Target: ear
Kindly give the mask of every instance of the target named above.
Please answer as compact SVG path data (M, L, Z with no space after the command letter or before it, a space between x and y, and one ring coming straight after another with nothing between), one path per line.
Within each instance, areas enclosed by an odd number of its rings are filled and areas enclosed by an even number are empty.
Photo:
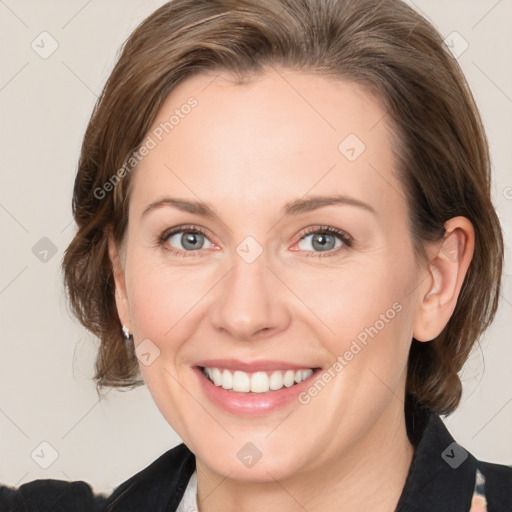
M115 284L115 298L118 315L122 324L132 331L129 312L129 307L126 289L125 275L122 261L122 257L115 243L111 233L108 237L108 248L109 256L112 266Z
M437 337L445 327L454 311L463 282L473 256L475 235L471 222L466 217L455 217L445 223L445 233L442 240L427 249L429 256L428 270L430 274L426 280L419 297L420 302L414 319L413 334L414 338L419 341L430 341Z

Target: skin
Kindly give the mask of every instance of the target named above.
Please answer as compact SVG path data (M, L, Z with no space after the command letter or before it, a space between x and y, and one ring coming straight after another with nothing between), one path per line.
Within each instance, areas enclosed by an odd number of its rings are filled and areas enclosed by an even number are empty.
M148 338L161 353L149 366L141 365L142 376L163 416L196 456L200 511L285 511L395 510L414 453L406 435L403 405L408 351L413 336L420 341L432 340L443 328L452 313L473 252L474 236L470 222L460 216L447 222L444 240L426 247L429 262L420 262L413 249L403 188L395 175L391 141L392 131L379 100L356 84L280 68L268 70L245 85L235 85L228 74L195 76L183 82L168 96L153 125L154 129L193 95L199 103L141 162L132 177L128 229L120 251L111 240L108 247L115 271L117 307L121 322L131 330L136 346ZM191 368L198 360L210 358L271 359L327 368L350 348L352 341L397 302L402 308L307 406L296 402L258 419L239 417L219 409L206 399ZM282 216L282 206L293 199L337 193L370 205L374 212L348 204L332 205L290 216ZM157 241L164 230L190 223L207 231L206 245L190 255L178 235L162 243L186 256L168 254ZM149 204L165 196L210 202L218 216L211 219L166 206L141 214ZM349 234L354 243L322 251L313 247L313 234L303 234L306 227L332 226ZM337 148L348 134L356 134L367 148L354 162L349 161ZM263 254L249 265L235 250L249 234L262 246ZM250 469L240 462L236 453L250 441L263 455Z

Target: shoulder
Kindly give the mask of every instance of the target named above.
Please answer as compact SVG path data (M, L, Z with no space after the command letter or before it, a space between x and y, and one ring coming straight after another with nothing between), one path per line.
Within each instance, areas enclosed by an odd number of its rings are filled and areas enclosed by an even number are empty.
M399 512L413 510L419 512L436 511L465 512L473 510L472 505L481 507L473 509L492 512L512 511L512 467L481 461L456 442L439 416L434 413L417 409L408 426L411 441L415 447L415 452L397 509Z
M0 485L0 512L7 512L121 512L140 512L147 509L153 512L176 509L184 493L189 479L195 468L195 458L193 453L182 443L165 453L147 467L118 486L110 496L95 495L88 483L81 481L71 482L56 480L37 480L21 485L18 489Z
M180 502L190 478L195 469L195 455L182 443L165 453L147 467L117 487L107 501L104 512L139 512L143 510L150 510L154 512L175 510Z
M477 468L482 476L480 483L477 481L475 487L475 493L479 492L486 498L489 511L512 511L512 466L509 466L476 460ZM478 488L480 485L480 491Z
M7 486L0 485L0 510L5 512L12 511L20 512L45 511L65 511L82 512L101 511L106 501L106 497L101 495L95 495L89 485L82 481L71 482L48 479L42 479L23 484L17 489Z

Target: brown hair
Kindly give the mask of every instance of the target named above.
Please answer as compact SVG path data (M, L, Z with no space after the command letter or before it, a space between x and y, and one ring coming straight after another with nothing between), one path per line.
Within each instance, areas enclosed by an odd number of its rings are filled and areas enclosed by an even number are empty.
M476 237L475 252L452 317L440 335L428 344L413 340L408 363L407 394L443 415L456 409L462 392L458 374L475 342L494 317L498 302L503 254L503 242L499 222L490 198L490 163L488 147L478 110L458 63L445 48L437 29L400 0L173 0L144 20L128 39L96 105L84 137L74 189L72 208L78 231L66 251L62 265L70 306L82 324L100 339L95 378L99 389L104 386L132 387L141 383L137 360L132 345L124 344L115 304L113 274L107 248L109 230L120 247L126 230L131 170L126 160L139 148L165 98L180 82L200 72L228 71L241 81L264 70L265 65L278 65L292 69L353 81L379 95L397 132L396 166L408 198L412 236L421 256L423 241L441 239L446 221L455 216L466 216L473 224ZM104 185L116 175L118 182L108 194Z

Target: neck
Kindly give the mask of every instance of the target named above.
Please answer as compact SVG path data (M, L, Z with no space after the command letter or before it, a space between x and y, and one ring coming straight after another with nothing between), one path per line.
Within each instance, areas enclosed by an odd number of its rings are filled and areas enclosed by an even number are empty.
M281 512L296 512L304 509L310 512L335 512L366 510L374 512L393 512L401 494L413 456L414 450L407 437L403 407L397 407L385 411L366 435L357 442L343 457L333 454L328 463L314 471L297 473L282 481L254 482L238 481L212 472L197 459L198 497L199 512L239 512L277 510Z

